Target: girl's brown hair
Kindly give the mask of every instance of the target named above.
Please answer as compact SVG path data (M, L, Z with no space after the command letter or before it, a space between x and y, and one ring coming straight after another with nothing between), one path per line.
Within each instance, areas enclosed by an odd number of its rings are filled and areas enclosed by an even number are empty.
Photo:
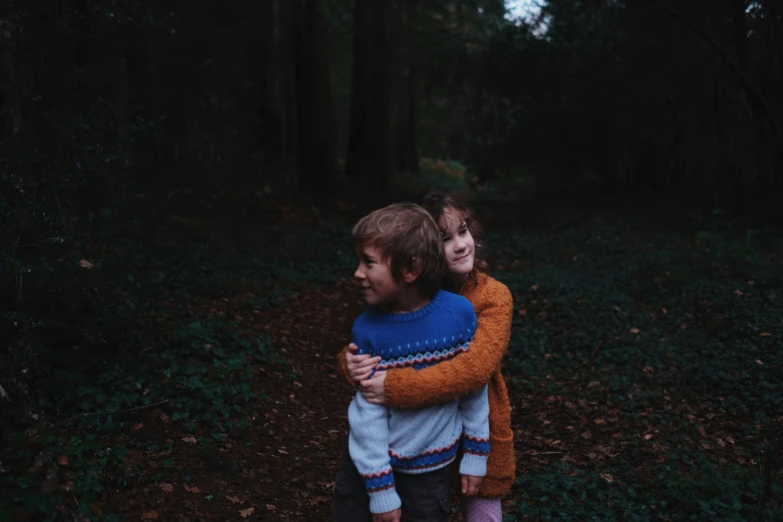
M477 221L471 208L461 201L449 194L442 191L435 190L428 193L422 200L422 206L428 211L440 228L441 220L445 212L453 211L463 220L474 239L475 244L474 261L474 267L479 271L484 272L488 272L488 264L483 258L482 254L483 246L481 239L483 231L479 222Z

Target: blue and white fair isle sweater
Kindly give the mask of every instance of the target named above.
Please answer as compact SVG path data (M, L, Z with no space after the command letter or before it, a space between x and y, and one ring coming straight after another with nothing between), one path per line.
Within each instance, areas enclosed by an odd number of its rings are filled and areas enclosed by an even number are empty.
M413 410L390 409L385 406L369 404L358 392L350 405L348 414L350 426L349 453L364 481L370 500L370 511L377 514L392 511L401 506L401 500L396 492L393 473L421 474L439 469L453 462L461 443L464 451L459 470L462 475L485 476L489 446L489 431L487 385L456 400L434 406ZM399 314L390 314L372 306L356 319L353 328L353 339L361 354L381 355L382 359L377 371L407 367L419 369L453 358L467 351L477 325L476 317L471 303L461 296L440 290L428 305L414 312Z

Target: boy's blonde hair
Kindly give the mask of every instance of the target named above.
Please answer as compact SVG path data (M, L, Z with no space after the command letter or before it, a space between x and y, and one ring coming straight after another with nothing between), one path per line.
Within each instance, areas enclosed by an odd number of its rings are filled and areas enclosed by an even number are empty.
M428 296L433 296L440 286L447 269L441 235L437 224L429 213L421 206L411 203L396 203L375 211L365 216L357 222L352 231L353 247L356 256L361 255L361 249L367 246L381 249L384 260L389 262L392 275L397 282L401 281L404 269L414 269L419 263L421 271L415 283Z

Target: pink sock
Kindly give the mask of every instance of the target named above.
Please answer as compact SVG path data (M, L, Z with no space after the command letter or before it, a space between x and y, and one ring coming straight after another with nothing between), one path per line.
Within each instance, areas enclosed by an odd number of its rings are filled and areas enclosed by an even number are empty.
M461 504L464 522L502 522L502 507L500 498L464 497L461 497Z

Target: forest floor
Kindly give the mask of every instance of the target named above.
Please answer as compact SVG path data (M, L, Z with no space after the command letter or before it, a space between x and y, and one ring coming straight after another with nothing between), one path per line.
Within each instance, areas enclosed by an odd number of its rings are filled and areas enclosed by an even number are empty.
M780 300L783 242L775 231L749 229L720 216L672 223L576 211L545 220L533 211L521 215L518 205L476 201L489 215L487 244L493 275L508 285L516 301L512 339L504 369L512 401L518 480L504 503L505 520L768 520L783 517L783 307ZM5 460L5 487L16 503L0 504L0 520L28 520L24 513L46 513L54 519L151 520L232 520L317 521L329 519L332 486L347 432L347 407L354 391L335 371L336 354L350 339L351 324L364 305L346 281L353 268L348 223L301 209L287 210L275 225L249 232L234 247L170 244L171 256L156 252L150 281L158 285L154 330L138 334L148 346L128 357L132 365L107 367L67 398L82 401L79 417L32 435L34 442ZM461 520L455 505L452 520Z

